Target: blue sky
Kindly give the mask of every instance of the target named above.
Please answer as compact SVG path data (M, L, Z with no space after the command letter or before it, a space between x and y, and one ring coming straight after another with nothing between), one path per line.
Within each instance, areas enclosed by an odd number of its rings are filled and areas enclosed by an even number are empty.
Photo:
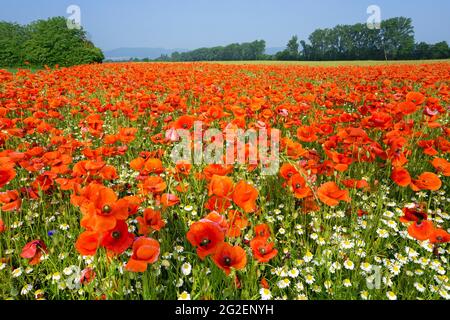
M155 47L192 49L200 47L265 39L268 47L283 47L292 35L296 34L302 39L307 39L308 35L317 28L332 27L338 24L350 24L367 21L368 15L366 11L369 5L376 4L381 8L382 19L398 16L407 16L413 19L417 41L437 42L444 40L450 42L450 0L444 0L322 0L134 0L123 1L114 0L1 0L0 11L0 20L12 21L23 23L52 16L69 16L66 12L67 6L74 4L81 8L81 20L83 27L87 29L93 41L104 50L122 47Z

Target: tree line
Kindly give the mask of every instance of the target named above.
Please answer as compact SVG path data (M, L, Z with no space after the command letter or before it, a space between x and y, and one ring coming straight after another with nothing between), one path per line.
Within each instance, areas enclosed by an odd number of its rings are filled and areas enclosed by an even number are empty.
M265 41L261 40L250 43L234 44L223 47L203 48L183 53L175 52L170 56L164 55L156 60L161 61L208 61L249 60L292 60L315 61L340 60L406 60L415 59L419 60L432 59L445 59L450 58L450 49L447 42L443 41L435 44L428 44L423 42L415 43L414 30L411 18L399 17L382 21L379 29L370 29L366 24L344 25L339 25L333 28L317 29L309 36L308 41L303 40L299 41L298 36L293 36L288 43L286 49L271 56L265 54Z
M164 61L238 61L259 60L263 60L269 58L269 56L265 55L266 42L263 40L258 40L250 43L243 43L241 44L235 43L225 46L220 46L209 48L202 48L187 52L179 53L181 52L175 52L170 55L172 56L163 55L157 60Z
M23 66L28 64L34 66L49 66L51 67L56 65L65 66L102 62L104 58L102 51L98 48L88 39L86 31L81 28L68 28L67 21L64 17L55 17L47 20L39 20L26 25L22 25L15 23L0 21L0 66L5 67L14 67Z

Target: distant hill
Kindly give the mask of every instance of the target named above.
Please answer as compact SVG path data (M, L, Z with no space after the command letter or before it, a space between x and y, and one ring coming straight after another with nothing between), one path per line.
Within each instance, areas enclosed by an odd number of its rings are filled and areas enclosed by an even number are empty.
M146 58L153 59L159 58L163 54L169 55L176 51L181 52L185 52L190 50L184 49L176 49L154 48L146 48L120 48L107 51L104 51L105 59L108 60L127 60L131 58L137 58L142 59Z

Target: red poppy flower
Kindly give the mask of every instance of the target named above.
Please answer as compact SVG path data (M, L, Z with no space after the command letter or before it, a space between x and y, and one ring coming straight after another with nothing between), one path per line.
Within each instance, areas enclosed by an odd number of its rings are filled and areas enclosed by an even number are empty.
M242 181L237 184L235 188L232 196L234 203L242 209L246 213L251 213L256 211L256 201L258 197L258 191L251 185L244 181Z
M284 163L280 169L280 174L285 180L289 180L295 175L299 173L297 169L291 164L286 163L285 165Z
M0 233L1 233L5 232L6 228L4 221L1 219L0 220Z
M193 246L197 248L197 253L199 257L203 260L206 256L214 254L223 243L225 236L223 231L220 226L216 223L209 220L204 220L202 221L198 221L191 225L190 229L187 234L187 239Z
M144 183L139 183L139 185L138 186L142 194L146 195L151 194L159 194L163 192L166 188L166 184L162 178L158 176L151 176L146 178L143 182Z
M165 225L165 223L162 219L161 216L161 212L159 211L148 208L144 210L143 217L138 217L136 220L138 221L139 227L139 233L143 235L147 235L153 230L158 231L162 229Z
M423 241L428 240L435 230L435 229L432 222L427 220L426 220L419 222L415 222L408 227L408 232L410 236L420 241Z
M333 182L328 182L319 187L317 194L320 200L324 203L328 205L333 207L338 205L340 201L350 202L350 199L348 190L342 190Z
M419 222L419 223L424 220L427 220L427 214L422 210L416 206L417 207L411 208L403 208L403 210L404 216L400 217L400 221L404 223L415 222Z
M249 222L242 213L236 210L232 210L228 212L228 218L230 222L230 225L227 231L227 236L231 238L236 238L240 236L242 230L246 228L247 227Z
M84 214L80 225L87 229L95 231L100 233L111 230L116 226L117 220L126 220L128 217L128 202L125 200L118 200L117 196L113 190L102 185L92 183L82 191L81 200L81 212Z
M210 196L214 195L218 197L229 199L233 191L234 186L233 182L230 178L226 176L222 176L214 175L211 180L209 184L209 190L208 195Z
M174 128L177 129L183 129L188 130L192 128L194 124L195 118L191 116L187 115L185 115L178 118L178 119L174 124Z
M154 159L148 159L144 164L144 168L148 173L153 174L159 174L163 173L165 169L164 168L162 163L160 159L152 158Z
M266 241L268 240L260 237L258 237L253 239L250 243L250 245L252 249L253 255L256 260L261 263L266 263L268 262L276 256L278 252L278 250L274 248L274 244Z
M153 264L158 260L160 252L160 246L159 242L151 238L140 237L136 240L133 245L133 253L125 268L127 271L136 272L144 272L147 270L148 264Z
M394 169L391 175L391 179L398 185L402 187L406 187L406 186L410 185L411 181L411 177L409 173L406 169L400 167Z
M20 209L22 202L18 191L14 190L15 191L7 191L3 193L0 193L0 204L2 204L1 210L7 212L14 211Z
M3 157L1 158L0 159L0 189L4 186L12 180L13 180L16 175L16 173L14 169L14 162L12 162L9 158L5 158Z
M172 194L167 194L167 193L162 195L160 201L162 205L164 208L171 207L177 205L180 201L180 200L176 195Z
M446 231L442 229L435 229L429 237L430 242L434 244L441 243L446 243L450 242L450 234Z
M47 248L44 242L40 240L35 240L26 244L23 248L20 256L23 258L28 259L30 265L37 265L40 261L40 259L43 253L47 253Z
M447 177L450 177L450 162L442 158L434 158L432 162L433 167L440 173Z
M419 176L417 180L413 180L411 184L411 188L415 191L425 190L436 191L440 189L442 185L442 183L438 176L436 174L428 172L425 172Z
M230 274L232 268L236 270L240 270L245 268L247 261L247 257L246 253L244 249L238 246L233 246L225 242L216 252L212 258L215 264L221 269L228 275Z
M255 229L255 237L265 239L269 239L271 235L271 231L269 226L266 224L260 224L256 226L255 225L254 231Z
M100 244L100 235L96 232L90 231L86 231L79 235L79 236L75 244L75 247L78 252L83 256L94 256Z
M130 247L133 242L134 237L128 230L128 224L124 221L117 221L115 228L105 233L102 238L101 245L105 247L109 251L116 254L121 254Z
M294 174L289 181L289 184L294 193L294 196L298 199L303 199L308 197L312 194L311 190L306 184L306 180L299 174Z

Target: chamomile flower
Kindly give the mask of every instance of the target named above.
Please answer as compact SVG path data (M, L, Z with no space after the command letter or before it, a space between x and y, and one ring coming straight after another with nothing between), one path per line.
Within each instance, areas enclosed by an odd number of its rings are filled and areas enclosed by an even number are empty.
M390 291L389 290L386 294L387 298L390 300L397 300L397 296L394 292Z
M305 282L310 285L311 283L312 285L315 281L315 277L313 275L309 274L305 276Z
M344 287L351 287L352 285L351 280L347 278L348 279L344 279L343 282Z
M191 300L191 297L189 293L185 291L183 292L178 296L178 300Z
M350 260L346 260L344 263L344 265L345 269L352 270L353 270L355 266L353 262Z
M261 288L259 292L261 296L261 300L270 300L272 297L271 291L270 290L265 288Z
M26 284L21 290L21 295L27 295L33 288L34 287L30 284Z
M17 268L12 271L12 276L15 278L20 277L22 275L23 271L21 267Z
M382 238L388 238L389 236L389 232L387 230L380 228L379 227L376 231L379 237Z
M372 269L372 265L370 263L366 262L365 262L361 264L360 267L363 271L368 272L370 272Z
M417 282L416 283L415 281L414 286L418 291L422 293L423 292L426 290L426 287L421 284Z
M290 270L289 271L288 273L289 277L293 278L297 278L299 274L299 270L296 268L294 268Z
M289 287L290 283L290 280L286 278L284 279L283 279L279 281L278 280L277 286L281 289L283 289Z
M190 275L191 273L192 267L190 263L186 262L181 266L182 273L186 276Z
M307 263L311 262L314 256L313 255L309 250L305 255L304 254L303 260Z

